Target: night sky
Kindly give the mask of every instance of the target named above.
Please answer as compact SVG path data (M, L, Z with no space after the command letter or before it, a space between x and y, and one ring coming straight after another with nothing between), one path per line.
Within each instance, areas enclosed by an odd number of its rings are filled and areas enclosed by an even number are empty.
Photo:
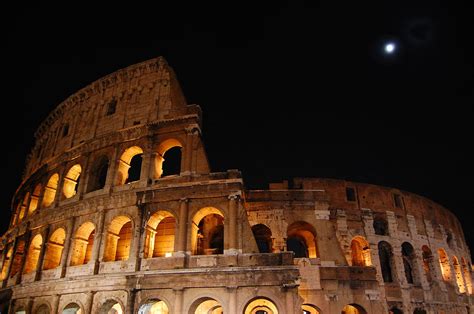
M474 87L472 13L462 1L379 1L349 2L329 1L269 1L259 6L254 3L216 4L200 1L193 5L116 5L112 7L57 5L18 6L3 12L1 23L3 33L3 88L2 115L3 153L1 157L3 180L0 204L3 211L1 229L3 234L9 221L11 198L20 182L26 156L32 147L34 131L51 110L76 91L101 77L126 66L162 55L175 70L189 104L199 104L203 110L203 136L212 170L240 169L248 188L267 188L267 184L295 177L329 177L395 187L428 197L452 210L461 221L470 247L474 250L472 162ZM383 53L383 44L392 40L397 46L392 56Z

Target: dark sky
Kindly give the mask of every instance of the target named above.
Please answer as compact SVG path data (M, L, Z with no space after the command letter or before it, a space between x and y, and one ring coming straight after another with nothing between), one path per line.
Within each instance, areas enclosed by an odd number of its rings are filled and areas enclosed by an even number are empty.
M175 70L189 103L200 104L204 113L204 138L212 170L241 169L248 188L266 188L268 182L297 177L332 177L395 187L428 197L451 209L461 219L470 247L474 249L472 176L473 90L473 39L470 9L461 1L351 1L316 1L269 1L258 6L254 3L214 4L201 1L192 6L177 3L172 6L118 5L108 7L43 5L15 7L3 13L3 100L2 129L4 148L1 157L4 179L0 202L3 212L2 233L8 224L10 200L20 181L25 159L33 143L33 133L48 113L71 94L95 80L120 68L161 55ZM381 43L391 39L399 45L394 56L383 56Z

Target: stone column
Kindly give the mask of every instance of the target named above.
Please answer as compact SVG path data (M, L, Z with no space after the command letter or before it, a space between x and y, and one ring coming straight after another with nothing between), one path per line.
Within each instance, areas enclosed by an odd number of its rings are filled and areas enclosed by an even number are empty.
M135 271L139 271L141 267L141 261L144 257L144 248L145 238L146 230L145 232L146 223L149 216L145 214L146 212L146 206L142 205L138 206L137 217L135 227L133 231L133 241L130 248L131 252L130 256L131 258L134 251L135 265Z
M178 226L178 233L176 251L177 255L186 255L187 241L187 229L188 223L189 199L183 197L180 201L179 215Z
M93 274L97 274L99 270L99 265L102 260L104 251L104 247L106 232L104 234L104 227L105 211L103 207L101 207L98 212L99 218L96 229L97 230L95 236L93 249L91 255L91 260L94 264Z
M59 308L60 295L56 294L54 294L53 297L53 301L51 303L51 313L54 314L58 313L59 309L58 306Z
M127 303L125 314L134 314L135 312L135 304L136 294L138 290L134 288L133 288L129 291Z
M237 194L233 194L228 197L229 201L228 206L228 222L227 226L229 229L228 236L229 234L229 239L228 243L229 247L226 249L227 253L234 254L238 253L238 247L237 242L238 238L237 231L237 217L239 197L241 197Z
M184 175L189 175L194 172L192 168L193 162L192 163L193 156L194 144L193 144L195 136L199 133L199 128L195 125L191 125L185 129L186 131L186 138L184 162L184 169L182 169L181 174Z
M41 279L41 275L43 268L44 262L44 258L45 254L48 244L50 230L50 226L48 225L45 230L43 236L44 234L43 242L36 267L35 274L35 281L37 281Z
M12 254L10 258L10 263L7 271L5 275L5 278L2 283L2 288L5 288L8 282L9 277L10 277L11 270L13 263L14 258L17 247L17 238L15 235L12 245Z
M71 245L74 240L74 234L73 234L75 226L76 217L72 217L69 221L67 229L67 236L65 240L63 252L61 258L60 264L61 266L61 278L65 277L67 268L70 263L70 261L72 254L72 247Z
M92 291L88 293L87 294L86 304L84 304L84 313L93 313L92 310L93 306L94 296L96 292L97 291Z
M229 314L237 314L237 288L239 287L233 286L229 287L227 287L227 290L229 295L228 310Z
M294 314L294 290L295 286L294 285L290 285L290 286L284 288L285 294L285 302L286 312L284 313L290 314Z
M174 311L170 312L173 313L183 313L182 307L183 303L183 295L184 289L182 288L177 288L175 289L174 290L175 295L174 306Z
M29 228L30 222L28 222L27 229L25 236L25 244L24 253L21 261L20 268L17 278L16 283L17 284L21 283L21 281L25 266L26 262L26 258L28 257L28 253L30 245L31 245L30 241L31 237L31 231Z

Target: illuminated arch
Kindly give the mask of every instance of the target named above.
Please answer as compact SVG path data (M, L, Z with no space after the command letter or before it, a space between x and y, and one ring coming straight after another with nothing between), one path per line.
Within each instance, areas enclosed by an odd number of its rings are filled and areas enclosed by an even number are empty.
M106 301L99 307L98 314L123 314L124 312L124 308L120 301L114 299L110 299Z
M30 194L28 191L24 196L20 207L19 216L19 220L17 221L21 222L25 216L26 214L26 209L28 205L28 202L30 198Z
M215 299L208 297L203 297L193 302L188 312L190 314L223 314L223 308L220 302Z
M468 265L464 257L461 258L462 269L466 286L466 289L469 294L473 294L472 285L471 273L470 273Z
M136 181L140 179L141 170L141 157L144 151L138 146L134 146L127 148L121 156L118 162L118 167L117 180L116 184L121 185L125 184L129 182ZM134 161L132 164L132 159L134 160L139 158L139 162L135 163ZM140 168L140 169L135 169L135 167Z
M64 314L84 314L84 312L82 309L81 305L80 305L77 303L72 302L72 303L67 304L63 309L61 313Z
M130 217L126 216L117 216L111 221L107 230L106 244L104 254L104 261L113 261L128 260L130 252L130 248L132 241L132 221Z
M29 215L33 213L37 208L38 207L38 203L42 187L42 185L41 184L37 184L35 187L31 196L28 212Z
M371 257L370 248L369 244L365 238L361 236L356 236L352 239L351 244L352 267L353 266L370 266L372 265L371 261Z
M60 266L61 259L63 252L66 235L66 231L62 228L58 228L51 235L47 244L46 251L44 257L43 269L46 270L55 268Z
M81 164L75 164L75 165L71 167L64 178L63 189L63 196L66 198L70 198L77 194L77 189L82 169L80 165Z
M367 314L367 311L361 306L357 304L348 304L342 309L341 314Z
M267 298L259 297L257 297L250 301L246 306L244 310L244 314L258 314L262 313L269 314L278 314L279 312L277 307L274 302Z
M194 254L199 255L219 254L223 253L224 233L224 216L221 211L214 207L206 207L200 209L194 216L192 220L192 246Z
M302 306L302 310L303 314L321 314L321 312L319 308L311 304L303 304Z
M30 243L25 263L24 272L25 274L28 273L35 271L37 267L40 254L43 243L43 239L41 235L37 234L32 240Z
M170 212L161 210L154 213L148 220L145 235L145 241L144 254L145 258L169 256L174 250L176 219Z
M157 149L158 153L155 159L155 172L154 177L159 178L168 174L164 173L164 168L166 168L166 164L170 162L180 165L182 157L181 154L177 154L176 160L170 160L166 163L165 155L170 149L175 148L182 148L183 146L181 142L176 139L167 139L160 144ZM176 173L168 173L171 174L179 174L180 171L176 171Z
M8 249L7 247L7 252L4 259L2 268L0 280L5 280L7 277L7 273L11 263L13 255L13 246L11 245L9 245Z
M293 251L295 254L295 258L306 257L313 258L317 258L317 242L316 231L312 225L306 222L302 221L297 221L288 226L287 233L287 251Z
M458 260L456 256L452 256L452 261L456 279L456 283L458 287L460 293L465 293L466 291L466 286L465 288L462 272L462 270Z
M47 185L45 187L43 197L42 205L43 207L47 207L51 205L54 201L58 185L59 177L59 175L60 174L56 173L52 175L48 181Z
M20 271L21 265L22 260L25 253L25 247L26 245L25 240L21 239L22 240L17 240L16 248L14 254L12 262L13 263L11 267L10 274L11 279L13 277Z
M77 230L75 234L73 248L72 252L70 265L74 266L86 264L90 261L92 249L94 243L95 229L95 225L90 221L82 224Z
M260 253L270 253L273 251L272 238L272 233L270 228L263 224L257 224L253 226L252 227L252 231L254 236Z
M451 279L451 267L450 262L448 256L446 252L443 248L439 248L438 251L439 261L441 269L442 276L444 281L450 281Z
M138 311L138 314L168 314L170 313L168 305L166 302L160 299L151 299L141 305Z

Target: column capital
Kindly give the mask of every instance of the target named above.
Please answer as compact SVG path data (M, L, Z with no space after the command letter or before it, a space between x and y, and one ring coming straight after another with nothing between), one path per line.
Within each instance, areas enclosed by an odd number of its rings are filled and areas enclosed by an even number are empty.
M228 194L228 199L231 200L236 200L240 199L241 195L241 192L239 191L232 193L229 195Z
M183 197L184 198L180 198L179 202L189 203L189 198Z

